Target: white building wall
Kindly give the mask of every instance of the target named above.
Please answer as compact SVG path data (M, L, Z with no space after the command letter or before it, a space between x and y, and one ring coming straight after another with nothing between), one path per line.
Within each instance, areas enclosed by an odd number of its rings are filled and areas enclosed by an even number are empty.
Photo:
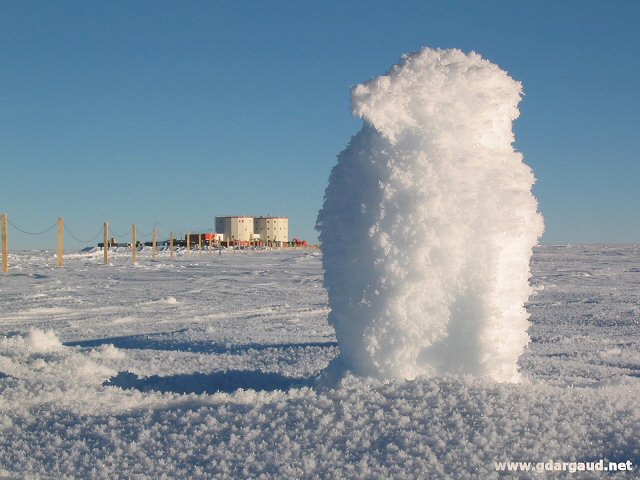
M227 217L216 217L216 231L219 233L223 233L225 240L236 241L250 241L253 239L254 229L254 218L245 216L231 216Z
M285 243L289 241L288 228L288 217L256 217L254 220L255 232L260 235L261 240L265 242Z

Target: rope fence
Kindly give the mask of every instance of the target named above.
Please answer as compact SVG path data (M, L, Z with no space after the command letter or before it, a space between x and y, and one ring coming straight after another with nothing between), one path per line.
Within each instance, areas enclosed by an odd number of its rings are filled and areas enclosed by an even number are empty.
M112 229L110 229L111 234L115 235L117 237L125 237L132 233L133 228L131 228L124 233L121 233L123 234L118 233Z
M104 229L100 229L96 234L96 235L89 240L83 240L77 237L68 229L66 225L64 225L64 231L69 234L70 238L71 237L78 242L82 244L90 244L95 242L102 234Z
M16 225L7 218L7 221L9 225L10 225L22 233L29 235L36 236L45 234L49 232L54 228L56 227L58 223L57 221L47 229L39 232L31 232L21 228Z
M47 229L40 231L31 231L17 225L10 220L7 214L1 214L0 219L2 266L2 272L8 272L8 225L23 234L31 236L39 236L47 234L57 227L57 267L63 267L63 256L64 232L80 244L87 245L92 244L102 236L104 241L96 246L103 249L104 264L109 264L109 249L116 247L122 247L131 248L132 263L136 265L138 248L146 246L152 247L152 260L155 260L158 250L158 228L154 226L153 231L147 234L143 233L139 234L135 223L125 234L117 234L106 221L102 227L90 240L85 240L75 235L65 224L62 216ZM174 232L170 231L168 240L161 241L161 251L168 251L171 259L175 258L175 247L185 248L185 256L191 255L192 247L197 249L199 255L206 251L212 254L216 251L221 255L223 248L230 249L231 252L240 251L247 253L251 250L258 251L265 249L288 249L292 248L317 249L316 245L292 245L293 242L285 242L286 246L281 242L266 242L257 240L249 241L240 241L232 239L222 240L219 234L207 234L187 232L183 240L177 240L174 236ZM121 238L131 235L131 242L116 242L111 235ZM152 239L143 243L139 238Z

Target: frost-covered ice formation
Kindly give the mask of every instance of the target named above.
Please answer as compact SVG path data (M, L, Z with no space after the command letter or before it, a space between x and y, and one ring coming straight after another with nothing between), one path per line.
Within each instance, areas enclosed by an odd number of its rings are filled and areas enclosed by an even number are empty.
M317 223L322 244L325 279L331 308L330 321L334 325L341 352L337 365L358 374L384 378L407 378L445 373L467 374L502 381L518 381L516 362L528 341L528 315L523 305L531 294L529 259L544 227L531 188L536 179L513 145L512 122L518 117L522 86L504 71L476 53L466 54L459 50L423 50L405 57L386 74L356 86L352 93L352 112L364 119L364 126L340 155L331 175Z

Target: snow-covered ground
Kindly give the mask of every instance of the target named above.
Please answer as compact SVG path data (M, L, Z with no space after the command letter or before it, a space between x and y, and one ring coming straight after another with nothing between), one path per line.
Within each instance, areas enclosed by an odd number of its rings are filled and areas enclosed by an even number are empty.
M0 477L21 478L487 478L534 478L534 472L496 473L495 461L559 462L632 461L634 472L537 472L537 478L636 478L640 471L640 246L547 246L536 249L532 265L535 293L530 302L532 341L519 361L526 381L519 384L499 384L466 377L441 377L389 382L347 376L336 385L315 380L338 351L333 329L327 322L328 306L319 252L299 251L180 256L171 261L165 253L154 262L143 252L136 267L130 264L129 252L113 252L111 265L103 266L101 251L66 255L64 269L57 269L51 252L25 252L10 255L10 272L0 276Z

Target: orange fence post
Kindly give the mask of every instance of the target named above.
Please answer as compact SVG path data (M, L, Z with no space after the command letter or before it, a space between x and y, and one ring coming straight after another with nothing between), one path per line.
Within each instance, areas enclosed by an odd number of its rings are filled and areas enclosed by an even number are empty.
M7 219L7 215L3 214L1 217L1 229L2 251L2 271L6 273L8 270L8 250Z
M132 226L132 264L136 264L137 243L136 226L134 223Z
M62 217L59 217L58 222L58 237L57 260L57 267L63 267L63 240L64 222Z
M108 237L109 234L108 223L104 222L104 242L103 246L104 254L104 264L107 266L108 262L109 238Z

